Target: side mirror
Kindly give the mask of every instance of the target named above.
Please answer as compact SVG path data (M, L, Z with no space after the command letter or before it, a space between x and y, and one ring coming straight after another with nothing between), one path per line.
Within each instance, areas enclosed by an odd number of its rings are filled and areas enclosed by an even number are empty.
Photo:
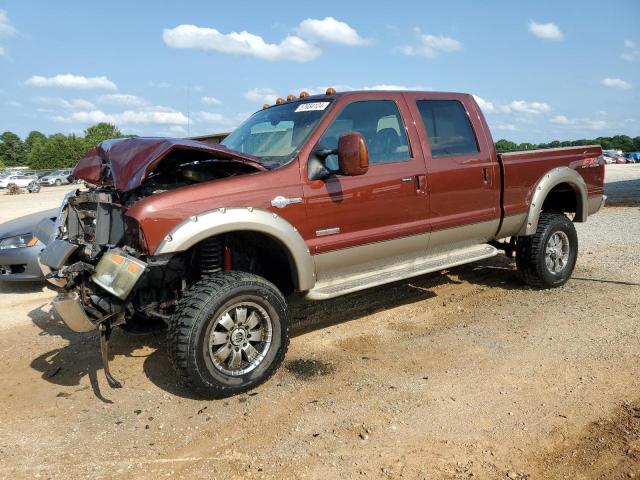
M347 176L356 176L365 174L368 170L369 163L368 158L368 151L364 137L359 132L349 132L339 136L338 147L338 154L339 174Z

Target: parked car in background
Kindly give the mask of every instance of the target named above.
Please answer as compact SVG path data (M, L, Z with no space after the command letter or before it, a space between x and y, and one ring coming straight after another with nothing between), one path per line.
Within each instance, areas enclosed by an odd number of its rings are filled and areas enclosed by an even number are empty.
M627 161L631 163L640 163L640 152L632 152L627 154Z
M0 179L0 188L6 188L13 183L19 187L26 187L33 181L38 179L35 175L17 174L12 174Z
M59 186L65 184L71 183L68 177L71 175L71 169L61 170L55 171L41 177L39 181L41 185L54 185Z
M38 261L38 256L44 245L36 239L33 233L37 224L45 218L55 219L58 209L52 209L32 214L15 219L0 225L0 281L14 282L19 281L39 281L44 280Z

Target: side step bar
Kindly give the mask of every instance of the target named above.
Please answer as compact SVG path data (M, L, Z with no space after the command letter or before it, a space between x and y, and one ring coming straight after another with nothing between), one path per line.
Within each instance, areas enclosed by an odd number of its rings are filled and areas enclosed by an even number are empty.
M487 244L480 244L436 254L417 258L397 264L393 264L373 271L358 271L346 277L328 279L317 283L315 287L307 293L306 298L312 300L324 300L373 287L437 271L495 256L499 252L494 246Z

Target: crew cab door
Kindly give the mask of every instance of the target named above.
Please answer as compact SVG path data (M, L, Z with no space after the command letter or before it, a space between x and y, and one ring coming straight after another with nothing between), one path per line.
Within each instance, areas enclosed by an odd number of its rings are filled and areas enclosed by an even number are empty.
M469 95L443 94L417 94L406 94L406 98L419 130L423 152L427 163L429 205L428 222L432 232L429 248L441 246L451 248L460 243L475 243L487 241L495 235L500 221L500 171L493 144L487 141L487 136L474 103Z
M307 227L304 235L312 254L315 254L426 233L427 198L425 194L425 181L426 167L419 148L411 148L419 141L415 129L406 129L404 120L409 114L401 94L381 94L377 93L339 101L335 106L331 114L320 127L306 158L301 156L301 164L307 166L303 171L303 191L307 209ZM362 176L343 176L336 174L321 180L310 180L307 159L320 149L336 149L340 134L356 130L364 136L369 154L369 170ZM326 165L337 169L337 155L331 155L324 160ZM426 237L417 238L413 246L426 250Z

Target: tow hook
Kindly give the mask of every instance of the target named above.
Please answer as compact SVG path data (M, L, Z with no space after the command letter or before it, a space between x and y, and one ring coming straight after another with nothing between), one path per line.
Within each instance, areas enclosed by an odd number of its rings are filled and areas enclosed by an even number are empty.
M100 347L104 373L108 383L111 388L122 388L122 384L113 377L110 372L108 355L109 351L109 342L112 331L112 316L107 316L100 323L98 329L100 333Z

